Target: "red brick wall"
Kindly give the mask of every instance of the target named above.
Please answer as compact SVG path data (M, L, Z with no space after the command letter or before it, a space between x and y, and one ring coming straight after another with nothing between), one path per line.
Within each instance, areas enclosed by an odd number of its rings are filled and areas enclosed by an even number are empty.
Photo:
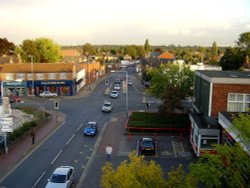
M227 111L227 101L228 93L235 93L250 94L250 83L249 85L231 84L215 84L213 85L212 104L212 109L211 116L213 117L217 117L219 111Z

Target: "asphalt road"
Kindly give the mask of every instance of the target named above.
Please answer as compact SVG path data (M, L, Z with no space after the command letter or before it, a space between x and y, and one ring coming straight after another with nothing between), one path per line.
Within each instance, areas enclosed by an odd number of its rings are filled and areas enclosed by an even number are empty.
M145 104L142 103L143 94L138 92L135 87L129 85L128 101L126 98L126 94L121 92L118 99L110 99L110 96L103 95L106 88L105 81L102 81L88 97L80 97L68 99L67 97L59 97L60 101L60 110L67 115L64 123L51 133L50 137L42 143L43 144L33 152L1 183L0 187L15 188L44 187L46 184L49 177L56 167L63 165L69 165L75 167L75 181L77 182L81 175L85 167L94 148L98 135L94 137L83 137L82 130L85 124L89 121L97 121L99 129L101 131L105 124L116 114L127 110L136 110L145 109ZM37 98L29 103L49 110L53 108L53 100ZM114 106L114 110L110 113L101 113L101 106L104 100L109 100L113 102ZM119 77L124 77L124 73L113 73L108 78L111 84ZM134 76L129 74L132 80L136 80ZM151 108L156 108L157 104L152 104Z

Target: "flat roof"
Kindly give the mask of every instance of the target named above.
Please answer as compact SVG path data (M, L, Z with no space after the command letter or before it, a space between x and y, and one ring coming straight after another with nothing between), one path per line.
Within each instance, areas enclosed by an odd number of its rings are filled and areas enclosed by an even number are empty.
M198 70L194 72L196 75L208 81L208 82L215 83L239 84L246 84L250 85L250 71L224 71L206 70Z

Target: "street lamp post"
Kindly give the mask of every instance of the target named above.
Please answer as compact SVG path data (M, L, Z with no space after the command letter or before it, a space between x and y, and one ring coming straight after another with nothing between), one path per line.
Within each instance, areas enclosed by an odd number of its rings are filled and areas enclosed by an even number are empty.
M32 80L32 84L31 91L33 99L34 101L34 81L33 72L34 74L33 65L33 56L31 55L28 56L31 58L31 68Z

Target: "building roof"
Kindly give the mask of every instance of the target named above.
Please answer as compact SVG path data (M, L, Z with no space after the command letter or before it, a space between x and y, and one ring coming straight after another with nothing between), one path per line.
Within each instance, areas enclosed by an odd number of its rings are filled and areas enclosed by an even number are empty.
M174 55L173 55L166 51L167 52L165 52L158 56L158 59L167 59L171 60L175 59Z
M54 73L58 72L59 73L64 72L68 72L72 73L72 72L74 65L75 64L69 63L33 63L33 72L36 73ZM22 64L5 64L2 69L1 72L4 73L28 73L32 72L32 64L30 63L24 63ZM80 67L81 66L77 66L76 69L79 69Z
M201 77L209 82L213 83L232 84L250 84L250 71L224 71L202 70L198 70L194 72L197 76Z
M63 49L65 50L61 50L62 56L65 57L71 57L80 56L80 52L74 49Z

